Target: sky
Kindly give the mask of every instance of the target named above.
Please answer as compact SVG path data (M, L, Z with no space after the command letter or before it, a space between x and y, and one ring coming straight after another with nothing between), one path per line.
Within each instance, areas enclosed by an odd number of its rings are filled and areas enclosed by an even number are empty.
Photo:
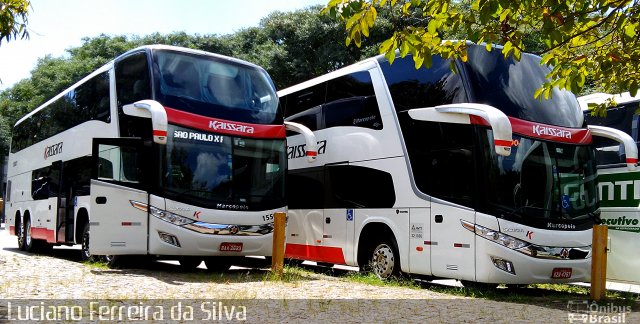
M101 34L114 35L145 35L157 32L164 34L181 31L191 34L208 34L227 35L244 28L258 26L260 20L275 11L293 11L317 4L325 5L328 0L150 0L31 0L31 7L28 18L28 30L31 37L27 40L14 40L0 44L0 90L4 90L24 78L28 78L38 59L50 54L54 57L65 55L65 49L80 46L84 37L94 37Z

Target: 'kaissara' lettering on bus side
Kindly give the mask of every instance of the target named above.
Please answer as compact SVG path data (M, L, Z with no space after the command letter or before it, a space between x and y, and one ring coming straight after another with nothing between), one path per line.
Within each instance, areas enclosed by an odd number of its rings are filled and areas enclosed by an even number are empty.
M44 152L44 158L45 160L50 157L62 153L63 142L62 142L49 146L45 147Z
M209 128L216 130L225 130L238 132L252 134L254 133L254 127L239 124L230 122L214 121L210 121L209 124Z
M288 146L287 149L287 159L294 159L304 157L306 156L306 144L302 144L300 145L292 146ZM322 140L317 142L318 148L318 155L324 154L326 150L327 141L326 140Z

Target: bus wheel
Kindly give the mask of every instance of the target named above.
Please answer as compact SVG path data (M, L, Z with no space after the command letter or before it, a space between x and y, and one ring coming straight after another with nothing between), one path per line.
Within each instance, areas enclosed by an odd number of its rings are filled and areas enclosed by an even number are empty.
M370 262L370 268L380 279L387 279L400 274L400 270L398 253L395 242L392 238L384 240L377 245L375 247L372 251Z
M96 258L91 255L89 247L90 241L90 227L89 223L86 223L84 227L82 237L81 258L82 261L96 261Z
M226 257L208 257L204 259L205 264L208 270L212 272L222 272L227 271L230 269L231 265L230 259Z
M24 223L24 227L22 233L24 237L23 240L24 251L30 252L34 251L34 242L32 237L31 228L31 222L29 218L27 218Z
M24 251L25 249L25 231L23 227L21 222L18 220L16 224L17 237L18 243L18 247L20 251Z
M189 271L193 271L203 262L202 258L196 257L182 257L178 259L178 261L181 267L185 270Z

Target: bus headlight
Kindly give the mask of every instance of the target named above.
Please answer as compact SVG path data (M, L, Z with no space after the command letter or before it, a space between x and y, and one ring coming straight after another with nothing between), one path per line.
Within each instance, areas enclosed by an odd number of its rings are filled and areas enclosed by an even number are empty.
M153 216L164 221L171 223L175 225L182 226L196 222L194 220L157 208L152 206L148 206L148 204L135 201L130 201L133 207L143 211L147 211Z
M527 254L529 253L522 251L530 245L530 243L523 241L509 235L475 224L470 223L463 220L461 220L462 226L467 229L484 238L502 245L508 248Z

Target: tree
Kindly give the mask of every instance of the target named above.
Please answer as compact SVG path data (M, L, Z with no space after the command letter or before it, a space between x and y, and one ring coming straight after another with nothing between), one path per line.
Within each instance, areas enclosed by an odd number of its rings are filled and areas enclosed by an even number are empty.
M28 38L29 35L26 26L28 22L27 15L28 17L28 9L30 5L30 0L3 0L0 4L0 46L4 38L8 42L12 39L23 38Z
M587 80L591 80L605 92L629 91L633 96L637 93L640 82L640 45L637 40L640 33L640 0L460 0L330 0L323 11L331 16L346 21L346 43L360 46L363 38L368 37L376 22L379 9L386 8L405 21L404 27L395 30L393 35L382 43L379 49L392 63L397 48L402 56L412 53L416 68L429 64L429 56L439 54L446 58L467 60L465 41L477 43L486 43L487 50L492 50L492 44L502 45L501 51L506 56L512 55L517 61L525 50L542 56L542 63L551 67L548 79L536 92L536 97L549 97L554 86L578 93L584 88ZM450 35L457 35L460 41L442 41ZM539 49L527 44L540 44ZM533 43L531 37L538 38Z

